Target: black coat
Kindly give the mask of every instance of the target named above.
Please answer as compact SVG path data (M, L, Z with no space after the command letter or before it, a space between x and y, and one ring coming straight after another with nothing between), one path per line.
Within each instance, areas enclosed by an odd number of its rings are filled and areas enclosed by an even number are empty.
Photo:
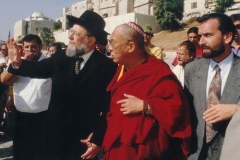
M42 145L43 143L43 149L42 154L44 159L54 160L55 159L64 159L69 160L74 159L78 159L82 153L86 152L86 145L80 143L80 139L86 139L91 132L93 132L93 136L91 142L101 146L106 127L106 118L105 116L108 111L110 102L110 93L105 90L107 86L115 73L117 65L112 62L112 60L106 57L95 50L83 68L77 76L75 74L75 58L66 57L65 51L60 51L56 53L51 57L38 62L23 61L19 69L13 69L10 64L8 71L11 73L23 76L27 76L33 78L47 78L52 77L52 91L46 121L46 125L44 131Z

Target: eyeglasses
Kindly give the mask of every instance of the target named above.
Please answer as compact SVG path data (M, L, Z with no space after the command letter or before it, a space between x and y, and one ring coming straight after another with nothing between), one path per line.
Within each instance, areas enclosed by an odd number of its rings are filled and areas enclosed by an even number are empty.
M235 25L236 29L240 29L240 24L236 24L238 25Z
M120 46L124 44L125 43L118 44L118 45L114 43L112 39L108 39L109 44L108 47L109 49L110 45L112 49L115 49ZM131 40L126 40L129 42L131 42Z
M69 34L70 35L75 35L79 37L80 35L81 37L81 33L74 31L76 30L70 29Z

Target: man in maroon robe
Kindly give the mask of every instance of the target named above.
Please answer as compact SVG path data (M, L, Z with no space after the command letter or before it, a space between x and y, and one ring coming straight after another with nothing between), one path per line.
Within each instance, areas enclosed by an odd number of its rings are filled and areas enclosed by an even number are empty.
M147 159L156 160L185 160L189 151L188 140L191 135L190 114L187 102L181 86L179 82L165 62L147 54L144 48L144 44L143 31L141 27L135 23L131 22L119 26L112 32L109 49L112 58L114 62L120 64L115 76L107 88L111 91L112 97L110 111L107 116L108 127L105 136L103 144L104 160L143 160Z

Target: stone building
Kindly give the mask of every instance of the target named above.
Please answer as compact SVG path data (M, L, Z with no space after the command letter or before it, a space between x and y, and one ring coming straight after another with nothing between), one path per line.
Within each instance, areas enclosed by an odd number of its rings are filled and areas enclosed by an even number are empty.
M39 35L39 34L42 30L43 27L47 27L50 31L53 31L53 24L55 21L45 16L44 15L42 12L35 11L31 16L23 20L19 20L19 21L15 23L14 28L14 39L20 35L24 36L28 34L34 34Z
M72 15L78 17L85 11L87 10L91 10L97 13L103 17L105 18L109 17L116 16L124 15L130 13L134 13L132 12L148 15L152 15L153 17L153 10L154 0L85 0L80 2L76 2L72 4L71 8L63 8L62 12L63 16L55 20L59 20L63 23L62 29L64 30L68 29L66 24L67 20L66 19L66 15Z

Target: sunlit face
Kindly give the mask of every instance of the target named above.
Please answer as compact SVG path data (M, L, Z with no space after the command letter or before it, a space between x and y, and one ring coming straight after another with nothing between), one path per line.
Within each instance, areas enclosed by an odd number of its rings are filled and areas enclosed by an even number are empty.
M150 34L144 33L144 41L145 45L149 45L151 42L151 40L153 36Z
M177 56L178 64L181 66L183 66L192 61L194 57L192 56L194 55L190 55L189 51L187 50L185 46L180 46L182 47L178 47L176 51L177 52Z
M49 46L48 52L51 57L57 50L56 46L51 46L50 48Z
M240 20L237 20L233 22L236 28L235 40L238 40L239 42L240 36Z
M117 27L113 32L109 41L109 47L108 47L110 54L111 52L111 57L115 63L124 64L124 62L126 62L128 58L127 53L128 55L128 47L129 49L128 43L129 41L125 39L121 33L121 27Z
M1 50L2 50L2 54L6 57L8 54L8 50L7 45L2 45Z
M195 45L195 46L199 44L199 38L198 34L194 33L189 33L188 36L188 40L194 43Z
M26 60L31 60L36 57L37 58L39 57L41 53L42 45L39 45L35 39L34 40L28 41L24 41L23 44L23 50L24 56Z
M217 57L224 53L225 51L224 40L223 36L224 37L219 29L218 30L219 23L217 19L210 19L206 21L201 24L200 23L199 30L200 39L199 43L203 50L203 56L206 58L212 58Z
M80 25L74 24L72 28L70 29L69 38L69 44L67 48L66 54L71 57L78 56L85 54L88 48L88 38L86 29Z

